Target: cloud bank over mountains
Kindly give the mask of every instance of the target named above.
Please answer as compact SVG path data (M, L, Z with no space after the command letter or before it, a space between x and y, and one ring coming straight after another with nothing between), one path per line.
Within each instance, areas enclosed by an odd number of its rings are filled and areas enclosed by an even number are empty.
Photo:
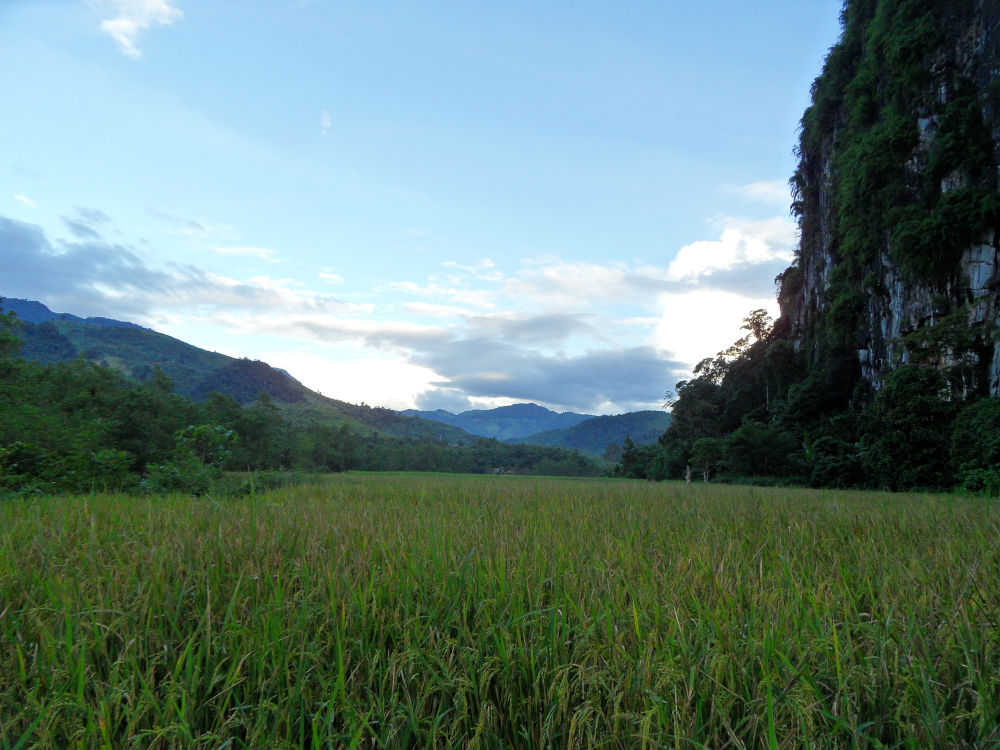
M185 324L216 332L217 348L272 362L329 396L390 406L458 409L532 400L558 409L610 413L660 406L665 393L703 357L710 356L737 338L742 317L754 307L774 307L773 277L791 261L795 238L794 226L788 218L754 222L722 217L710 228L716 238L687 244L665 266L640 262L567 260L557 255L532 256L506 268L487 258L448 261L421 279L352 280L325 268L315 270L315 286L260 271L279 267L280 255L272 248L242 243L235 229L155 211L180 234L203 243L207 255L262 267L227 275L194 263L162 262L144 244L111 240L122 234L100 209L77 207L61 218L68 238L55 239L37 225L0 216L0 277L5 280L0 294L37 299L59 311L128 319L183 338ZM259 335L270 336L272 350L247 351L245 346ZM220 233L233 242L219 243Z

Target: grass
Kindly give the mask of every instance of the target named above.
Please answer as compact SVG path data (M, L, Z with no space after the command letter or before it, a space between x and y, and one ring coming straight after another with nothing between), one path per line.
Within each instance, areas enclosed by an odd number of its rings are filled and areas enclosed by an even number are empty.
M1000 546L1000 513L994 503L968 498L580 480L349 474L240 499L104 496L31 499L0 506L0 748L565 747L980 747L1000 743Z

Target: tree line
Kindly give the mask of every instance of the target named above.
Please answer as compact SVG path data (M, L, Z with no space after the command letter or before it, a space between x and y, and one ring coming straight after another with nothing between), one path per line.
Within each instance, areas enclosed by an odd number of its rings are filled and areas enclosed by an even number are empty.
M797 483L820 487L901 489L959 489L1000 494L1000 399L958 389L939 368L920 364L905 365L892 372L876 392L861 378L856 354L844 351L832 367L807 369L805 357L785 336L783 318L774 324L763 310L755 310L745 319L743 329L749 333L728 349L696 365L693 378L678 383L672 399L672 423L655 444L642 446L626 440L616 472L620 476L653 479L694 477L709 480Z

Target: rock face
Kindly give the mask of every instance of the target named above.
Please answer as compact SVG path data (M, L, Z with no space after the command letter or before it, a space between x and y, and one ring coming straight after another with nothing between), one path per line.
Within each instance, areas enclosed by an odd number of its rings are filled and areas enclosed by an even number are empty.
M799 168L792 180L802 238L796 262L783 276L779 298L787 334L817 368L833 358L856 359L858 375L877 390L889 371L907 362L935 366L945 371L956 395L1000 395L1000 270L997 265L1000 235L1000 5L996 0L849 0L843 12L844 33L813 87L813 103L803 118Z

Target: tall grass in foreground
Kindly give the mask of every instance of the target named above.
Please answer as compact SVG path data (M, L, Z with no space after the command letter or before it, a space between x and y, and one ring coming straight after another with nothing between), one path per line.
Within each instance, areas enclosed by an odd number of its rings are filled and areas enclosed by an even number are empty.
M477 477L345 475L321 485L286 489L241 500L107 496L42 499L0 505L0 747L214 748L349 747L931 747L996 745L1000 720L1000 516L995 505L974 499L668 484Z

